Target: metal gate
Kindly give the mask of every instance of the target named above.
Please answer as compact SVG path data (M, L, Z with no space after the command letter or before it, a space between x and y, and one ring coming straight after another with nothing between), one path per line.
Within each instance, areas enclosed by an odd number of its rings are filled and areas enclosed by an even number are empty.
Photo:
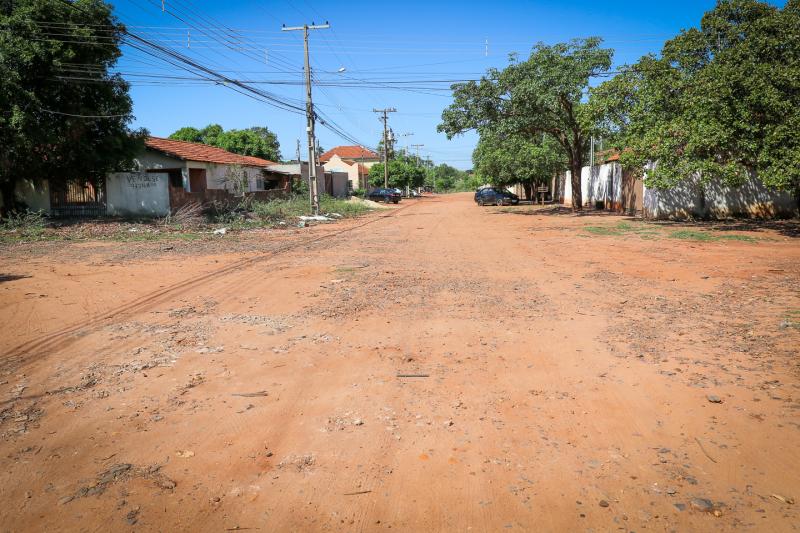
M71 180L60 183L50 183L50 210L51 216L60 218L87 217L98 217L106 215L105 177L95 181L85 180Z

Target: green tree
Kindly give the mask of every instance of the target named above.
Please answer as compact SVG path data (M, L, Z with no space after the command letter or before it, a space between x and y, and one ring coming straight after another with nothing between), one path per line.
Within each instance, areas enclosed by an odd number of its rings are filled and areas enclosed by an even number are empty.
M143 145L144 130L131 131L132 107L127 84L120 75L108 73L121 54L119 47L124 28L115 19L110 5L98 0L78 0L71 4L56 0L19 0L0 3L0 160L0 190L5 211L15 206L14 189L20 180L49 180L53 183L70 179L99 180L109 171L125 168ZM92 83L76 82L75 77L92 78Z
M800 0L789 0L783 9L755 0L723 0L703 16L700 27L686 30L665 44L660 56L650 55L641 58L638 63L593 91L591 102L597 122L608 132L616 135L623 165L640 171L649 161L656 164L647 173L647 183L659 187L671 187L691 176L700 176L703 181L718 181L730 185L741 184L755 174L770 188L799 190L800 186L800 56Z
M168 138L201 143L221 148L238 154L257 157L273 161L281 160L280 147L276 134L272 132L266 127L253 127L242 130L233 129L225 131L219 124L211 124L200 130L193 127L183 127L171 134Z
M503 135L488 131L484 131L473 154L473 160L477 172L493 184L503 186L521 183L525 189L527 199L531 199L533 187L537 184L547 183L555 174L566 166L566 159L563 152L553 138L546 135L539 136L536 143L519 134Z
M424 167L418 165L416 159L404 155L398 157L389 161L389 186L400 188L422 186L425 182L426 173ZM383 186L384 180L384 167L383 163L379 163L372 166L369 173L369 183L373 186Z
M588 143L594 125L585 97L590 78L610 70L613 53L610 49L600 48L600 38L588 38L555 45L536 44L527 61L518 62L516 56L511 57L510 65L503 70L489 69L479 82L460 83L452 86L454 101L442 114L442 121L437 130L446 133L449 138L469 130L477 130L479 134L488 131L498 135L519 135L531 141L545 133L554 139L563 151L572 175L572 209L579 210L582 205L580 181L581 169L586 158Z
M173 133L168 137L171 139L184 141L191 142L202 142L203 137L200 130L196 128L192 127L183 127Z
M464 172L444 163L442 163L429 170L429 178L427 179L425 184L435 188L436 190L443 191L451 190L454 186L457 180L464 177Z

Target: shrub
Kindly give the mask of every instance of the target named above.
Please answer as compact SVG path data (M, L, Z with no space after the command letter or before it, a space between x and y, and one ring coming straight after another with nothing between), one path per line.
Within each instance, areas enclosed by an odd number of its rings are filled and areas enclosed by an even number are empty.
M27 210L23 212L11 212L8 217L0 222L0 230L8 232L15 232L22 240L38 240L43 237L46 226L46 220L44 214L40 211L31 211Z

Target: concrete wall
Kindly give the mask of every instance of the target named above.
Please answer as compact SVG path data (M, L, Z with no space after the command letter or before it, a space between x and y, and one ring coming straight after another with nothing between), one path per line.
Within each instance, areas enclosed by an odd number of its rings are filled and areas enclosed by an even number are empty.
M50 208L50 193L48 180L44 180L38 184L28 180L17 181L15 191L15 195L17 200L24 203L32 211L42 211L49 214Z
M330 172L332 183L332 196L339 198L346 198L349 194L348 186L350 182L348 173L340 172Z
M191 161L186 161L186 169L206 169L206 188L209 189L221 190L226 189L232 190L231 184L225 184L225 179L229 171L234 165L211 163ZM259 180L263 178L262 170L258 167L240 166L247 177L248 185L247 192L259 190Z
M765 218L798 216L798 200L790 193L773 191L767 188L755 177L741 187L730 187L717 183L703 184L697 176L686 180L678 186L668 189L656 189L645 185L643 189L643 216L647 218L706 218L751 217ZM599 204L608 209L619 209L622 202L622 168L618 161L592 167L583 167L581 178L582 199L584 207L594 207ZM564 206L571 206L571 172L566 172L564 191Z
M168 174L143 172L129 172L108 174L106 181L106 192L107 214L113 216L139 216L148 217L165 216L170 213L168 182Z
M645 186L643 211L646 218L662 219L675 218L715 218L738 217L766 218L798 216L798 200L791 193L774 191L767 188L755 177L740 187L730 187L717 183L704 184L696 177L687 180L679 186L668 189L658 189Z
M621 204L622 194L622 169L620 163L612 162L592 167L587 166L582 168L581 177L581 199L584 207L593 207L601 202L604 207L616 209ZM566 171L564 179L564 206L572 206L572 194L571 171Z
M180 159L171 157L156 151L147 149L134 159L134 170L138 171L168 169L181 169L184 188L188 188L189 182L189 176L186 162Z
M622 185L622 168L620 163L612 162L592 167L584 167L582 170L582 188L584 205L589 206L594 206L601 202L605 208L616 209L621 205Z

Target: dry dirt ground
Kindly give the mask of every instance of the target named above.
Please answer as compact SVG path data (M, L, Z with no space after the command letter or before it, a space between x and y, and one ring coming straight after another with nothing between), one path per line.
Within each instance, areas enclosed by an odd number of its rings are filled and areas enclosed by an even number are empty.
M800 228L797 222L709 227L646 224L622 217L588 213L580 217L550 209L476 207L467 193L419 200L334 225L226 236L214 243L51 243L4 247L0 261L0 528L4 531L226 531L244 529L267 531L617 531L796 531L800 526Z

